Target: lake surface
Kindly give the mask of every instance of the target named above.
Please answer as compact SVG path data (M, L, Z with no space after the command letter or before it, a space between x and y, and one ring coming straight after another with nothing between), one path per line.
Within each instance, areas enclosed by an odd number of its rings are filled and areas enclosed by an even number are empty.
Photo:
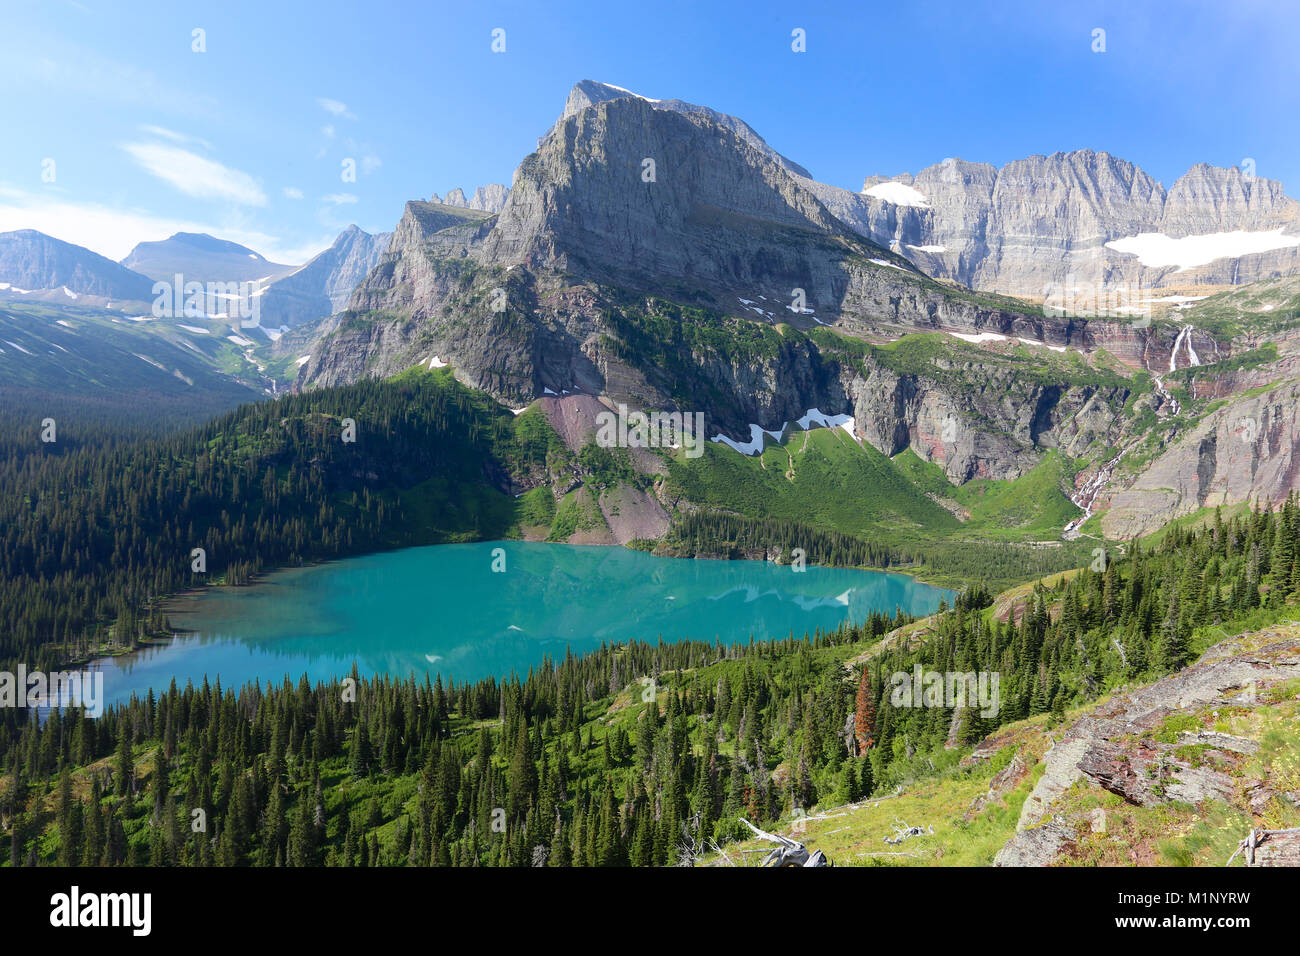
M575 655L598 648L602 642L700 640L733 643L833 629L845 621L862 621L873 610L931 614L951 592L897 574L812 567L802 572L761 562L661 558L623 548L515 542L493 542L405 549L268 574L248 588L215 588L176 600L168 614L174 626L190 632L130 656L100 660L107 702L116 703L153 689L219 678L224 686L307 677L312 683L348 675L354 662L363 678L380 672L400 677L442 674L459 682L526 672L548 656L559 661L570 647ZM505 572L492 571L496 548L504 551Z

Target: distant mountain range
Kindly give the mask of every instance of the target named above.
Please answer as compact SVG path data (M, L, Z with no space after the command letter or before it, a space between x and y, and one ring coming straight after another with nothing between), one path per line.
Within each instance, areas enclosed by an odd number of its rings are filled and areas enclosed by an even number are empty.
M0 233L0 294L47 298L49 293L74 301L82 295L103 300L148 301L152 296L153 280L89 250L54 238L32 229Z
M1196 164L1167 190L1136 165L1103 152L1080 150L1012 161L1001 168L951 159L913 175L867 178L860 194L821 185L814 190L835 214L863 234L909 257L929 274L978 289L1004 292L1039 300L1072 281L1109 288L1197 290L1209 286L1236 285L1300 270L1300 204L1284 194L1281 184L1239 169Z
M205 234L177 233L165 240L139 243L122 261L123 266L155 280L170 281L178 274L184 275L186 281L219 282L269 281L293 272L296 267L271 262L245 246Z
M354 289L377 263L392 237L392 232L369 234L353 225L340 234L330 248L319 254L303 266L271 282L261 296L261 324L267 328L294 327L318 318L329 316L345 307Z
M473 196L467 200L461 188L453 189L444 197L433 194L430 201L437 204L474 210L494 214L502 210L509 192L509 187L499 184L490 184L477 187Z
M0 299L98 306L136 312L155 301L154 281L172 283L179 274L185 283L251 283L259 299L261 327L274 330L320 319L343 307L355 286L378 261L392 233L370 235L354 225L343 231L329 248L301 267L273 263L246 246L204 234L178 233L165 240L139 243L119 265L89 250L30 229L0 234ZM211 317L220 318L222 307L215 298L206 304Z
M886 461L909 454L938 472L890 477L958 517L971 510L957 491L975 479L1017 482L1060 460L1075 470L1055 477L1070 535L1086 525L1120 538L1211 504L1280 497L1300 487L1290 456L1300 405L1287 385L1300 367L1293 292L1276 284L1300 272L1300 205L1254 171L1197 165L1167 189L1133 164L1093 150L1031 157L1000 168L951 159L912 175L867 178L860 193L819 183L741 119L677 99L657 100L586 80L571 89L557 123L519 165L510 188L495 184L409 202L393 232L371 235L351 226L310 263L293 270L228 241L187 233L137 247L122 265L30 231L0 235L0 298L92 305L146 294L152 277L255 282L260 322L236 322L219 310L169 329L183 349L207 341L211 360L267 387L321 388L451 365L458 380L517 410L539 399L559 404L566 441L582 443L582 425L604 403L703 412L713 440L754 455L798 421L834 421ZM1100 298L1075 311L1043 305L1071 284L1091 285ZM1251 441L1229 446L1235 415L1252 420ZM1267 468L1237 460L1258 451L1267 444ZM1112 309L1111 291L1142 289ZM670 501L646 504L661 519Z

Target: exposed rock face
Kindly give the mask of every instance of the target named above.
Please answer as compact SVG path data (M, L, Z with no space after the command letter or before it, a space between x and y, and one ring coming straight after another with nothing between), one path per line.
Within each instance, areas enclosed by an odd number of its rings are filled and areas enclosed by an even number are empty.
M1083 150L1016 160L1001 168L953 159L895 179L867 178L862 194L823 185L814 187L833 213L862 234L905 255L932 276L949 278L971 287L1038 299L1071 287L1084 290L1078 298L1120 289L1124 305L1159 287L1236 284L1300 270L1300 205L1286 196L1278 182L1200 163L1178 179L1168 191L1137 166L1103 152ZM1230 241L1220 240L1221 255L1200 265L1160 264L1158 257L1110 247L1106 244L1153 233L1173 240L1241 231L1260 234L1280 229L1269 250L1237 255ZM881 183L900 183L917 191L919 204L892 201Z
M1129 323L1047 316L999 307L928 280L903 258L865 241L827 208L842 196L809 180L740 121L675 101L652 101L609 87L584 82L575 87L560 121L518 169L504 208L493 218L458 205L410 202L386 255L354 293L348 309L323 327L321 342L301 371L302 385L344 383L365 375L387 375L433 359L452 364L459 379L516 407L546 393L583 392L649 407L673 408L684 392L657 367L624 347L621 314L649 294L756 321L808 328L834 323L853 336L942 329L995 334L1062 348L1107 348L1129 365L1167 367L1177 330L1133 328ZM695 370L689 401L708 414L710 435L747 436L753 423L775 430L814 407L828 414L853 413L859 436L890 456L909 446L959 483L974 477L1014 478L1032 467L1050 447L1074 457L1099 437L1113 439L1126 389L1038 384L994 364L972 363L948 376L896 372L869 359L847 363L800 336L786 338L774 354L741 362L706 351L677 356ZM950 162L913 185L976 197L997 187L992 169ZM1207 355L1218 345L1197 332L1196 349ZM794 289L802 290L805 312L792 309ZM972 222L981 214L975 200L967 204ZM929 215L922 207L906 207L913 218Z
M353 224L338 236L333 244L298 270L269 284L261 297L260 313L261 325L266 328L292 327L311 320L331 315L345 307L353 291L378 262L392 237L392 233L368 234Z
M765 294L776 302L790 303L793 288L804 288L810 309L838 310L858 275L882 268L865 263L858 269L845 268L851 255L893 258L884 250L866 244L829 214L817 199L766 152L713 122L707 114L665 110L637 97L605 101L565 117L517 171L510 198L481 246L482 262L574 271L599 281L661 293L666 283L680 283L696 297L702 289L717 297Z
M1286 196L1280 183L1245 170L1197 164L1167 189L1135 164L1101 151L1083 150L1028 157L998 168L955 158L896 178L868 177L858 193L814 181L806 170L772 150L749 125L735 117L678 100L650 100L618 87L583 80L570 94L563 116L576 115L594 104L634 98L660 109L707 116L768 156L797 178L838 218L858 233L908 258L928 274L977 289L1008 293L1036 301L1063 292L1083 304L1072 313L1086 316L1096 298L1105 312L1116 316L1160 287L1238 284L1300 271L1300 204ZM1162 264L1158 255L1111 247L1106 244L1151 234L1175 240L1238 232L1260 235L1279 230L1279 236L1255 241L1268 249L1243 253L1229 240L1218 240L1219 255L1203 262ZM1181 247L1171 254L1182 260L1200 259Z
M1053 819L1043 825L1019 832L994 855L994 866L1038 867L1050 865L1064 852L1076 843L1075 828L1062 819Z
M1285 195L1282 185L1276 181L1249 175L1239 167L1223 168L1201 163L1194 166L1174 183L1166 196L1159 231L1175 237L1242 229L1268 229L1294 226L1297 215L1297 204Z
M1300 383L1291 380L1260 394L1243 396L1206 416L1201 422L1151 463L1127 489L1115 492L1101 524L1107 537L1125 538L1155 530L1171 520L1201 508L1264 499L1279 501L1293 490L1300 490Z
M1231 777L1221 771L1192 765L1174 755L1174 748L1142 741L1130 748L1107 740L1091 747L1078 764L1078 769L1098 785L1131 803L1143 806L1154 806L1173 800L1195 805L1208 800L1226 801L1233 792Z
M149 278L82 247L59 240L34 230L19 230L0 234L0 282L10 287L2 291L17 295L23 294L15 291L69 290L74 294L121 300L151 301L153 281Z
M666 110L703 117L714 125L724 127L737 138L756 149L794 175L811 179L807 170L773 150L760 135L741 119L704 106L688 103L678 99L650 99L618 87L589 80L583 80L574 86L568 96L560 122L597 104L614 100L632 98L652 105L657 109Z
M834 217L768 149L760 149L712 120L709 113L663 109L637 97L600 102L566 116L518 170L505 206L493 221L470 221L469 210L430 203L410 203L383 261L357 290L348 311L374 314L364 329L335 326L332 346L305 366L301 382L328 384L403 368L436 354L453 360L466 381L514 403L572 385L605 391L601 365L618 365L599 352L605 287L642 291L740 313L740 298L766 303L762 318L813 322L787 306L800 288L808 313L825 322L844 312L872 322L952 323L958 327L1010 326L1012 315L953 296L886 251L863 241Z
M1268 631L1231 638L1208 650L1194 665L1145 687L1116 695L1071 725L1044 758L1045 770L1024 805L1015 836L995 855L995 866L1049 866L1091 826L1088 820L1062 814L1062 799L1079 781L1111 791L1135 806L1157 806L1176 801L1195 805L1236 800L1236 785L1223 768L1239 768L1242 756L1258 749L1258 741L1208 731L1180 737L1178 744L1161 743L1150 735L1172 714L1210 715L1215 707L1252 707L1258 705L1260 691L1300 675L1300 647L1292 632L1280 635ZM1192 764L1182 749L1188 744L1200 744L1216 757Z
M492 214L498 213L504 206L511 188L500 184L489 184L477 187L473 196L467 199L460 188L454 189L441 198L435 193L431 198L432 203L473 210Z
M922 375L901 375L888 368L873 365L865 378L854 376L849 385L857 434L890 457L910 446L922 459L940 464L950 481L959 484L975 477L1001 479L1018 477L1034 466L1046 448L1058 448L1068 456L1076 456L1095 439L1115 434L1128 389L1085 386L1058 387L1021 378L1014 370L992 363L971 362L959 369L959 380L945 382Z

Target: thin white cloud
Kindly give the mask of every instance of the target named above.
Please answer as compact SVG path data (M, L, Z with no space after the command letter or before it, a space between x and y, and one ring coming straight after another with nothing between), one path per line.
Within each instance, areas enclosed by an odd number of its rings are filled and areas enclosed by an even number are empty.
M147 172L169 183L180 191L195 198L227 201L242 205L263 206L267 204L267 197L256 181L248 174L178 147L144 143L130 143L122 147Z
M300 200L304 198L304 194L302 190L296 187L283 187L283 194L286 198L294 200Z
M141 131L156 137L167 139L175 143L200 145L206 149L212 149L211 144L204 139L177 132L161 126L145 124L139 127Z
M348 110L347 106L343 102L329 98L322 97L317 99L317 102L320 107L332 115L348 119L355 120L356 116Z
M327 139L333 139L335 135L335 127L330 124L321 127L321 132Z
M322 200L335 206L349 204L354 204L359 201L356 195L349 193L333 193L322 196Z
M211 95L194 93L171 85L175 77L170 74L164 79L127 61L103 57L88 48L56 39L30 49L8 52L0 60L0 74L7 86L21 94L29 88L46 96L51 88L65 90L96 100L144 106L150 109L184 116L191 120L197 116L211 116L217 112L217 102Z

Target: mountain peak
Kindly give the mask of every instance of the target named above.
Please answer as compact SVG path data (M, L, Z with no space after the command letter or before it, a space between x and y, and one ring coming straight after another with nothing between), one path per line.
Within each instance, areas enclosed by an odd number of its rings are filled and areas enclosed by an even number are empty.
M65 288L74 293L121 300L146 301L152 298L152 282L147 278L86 248L58 239L33 229L24 229L0 234L0 281L18 289L35 291Z
M601 103L629 99L650 104L654 109L704 117L729 130L739 138L777 162L790 173L811 181L812 176L806 169L774 150L756 131L740 118L711 108L675 99L653 99L615 85L589 80L582 80L571 89L557 127L573 116Z
M492 214L498 213L504 206L511 188L497 182L477 187L472 197L467 199L462 188L456 187L440 198L436 193L431 196L431 202L446 206L476 210Z
M568 95L561 120L593 105L603 102L630 97L653 103L658 103L663 101L648 98L621 87L588 79L584 79L573 86Z
M295 267L271 262L255 251L238 243L203 233L178 232L164 240L139 243L120 264L157 280L171 280L175 274L183 274L187 280L228 282L258 280L291 272Z
M177 232L162 242L179 244L209 252L226 253L235 253L254 256L258 259L265 261L264 257L254 250L233 241L220 239L210 234L203 233Z

